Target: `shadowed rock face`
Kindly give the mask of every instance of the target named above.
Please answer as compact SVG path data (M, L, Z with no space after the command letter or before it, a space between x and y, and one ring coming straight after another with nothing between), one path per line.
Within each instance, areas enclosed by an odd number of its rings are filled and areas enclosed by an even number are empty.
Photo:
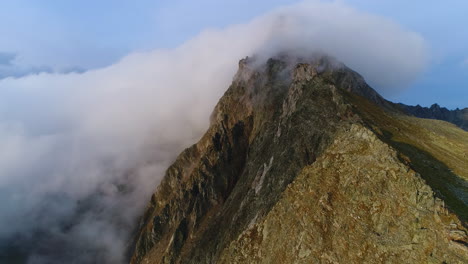
M410 257L416 261L467 261L466 230L456 213L466 211L466 178L455 173L466 168L460 167L436 167L412 166L412 151L404 151L407 145L430 156L435 147L428 145L421 149L408 137L401 140L393 136L396 131L404 135L413 135L405 122L392 103L385 100L366 84L361 76L329 58L323 57L307 61L280 57L261 64L252 59L241 60L238 71L232 84L218 103L212 115L210 128L199 142L184 151L167 171L165 177L151 199L141 221L131 261L137 263L301 263L405 261ZM428 170L432 176L452 177L450 184L431 183L422 173ZM459 147L468 147L467 133L457 129L454 133L459 133L464 140ZM443 199L453 192L457 192L446 207ZM468 162L466 154L459 158ZM415 162L422 158L414 154Z

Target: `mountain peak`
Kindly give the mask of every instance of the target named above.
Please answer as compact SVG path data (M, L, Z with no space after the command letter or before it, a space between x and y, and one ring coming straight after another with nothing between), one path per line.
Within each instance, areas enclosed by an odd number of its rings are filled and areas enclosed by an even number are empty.
M275 81L279 81L283 83L292 82L298 82L309 81L316 77L322 78L326 82L336 87L364 97L373 102L381 106L390 107L389 102L368 85L362 76L334 58L330 56L321 54L315 54L308 58L304 58L291 56L286 53L282 53L273 57L262 63L261 60L255 57L247 57L239 61L239 69L233 81L247 80L255 74L270 76L275 76Z
M394 105L384 99L368 85L360 75L329 57L295 58L282 55L263 62L253 56L242 59L232 84L219 101L212 114L210 127L198 143L183 151L167 172L150 201L141 222L131 263L246 263L277 262L284 263L307 262L367 262L398 261L427 262L438 260L455 261L468 258L466 229L458 218L466 220L468 200L463 181L468 179L468 159L460 153L468 145L465 132L451 126L446 131L431 120L424 120L402 115Z

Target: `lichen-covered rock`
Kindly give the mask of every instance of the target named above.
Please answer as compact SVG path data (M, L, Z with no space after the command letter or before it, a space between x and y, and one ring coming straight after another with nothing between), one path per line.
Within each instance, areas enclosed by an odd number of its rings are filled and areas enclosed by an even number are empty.
M466 250L467 240L466 230L457 215L464 221L463 212L467 213L466 194L466 179L453 173L466 171L459 161L451 163L450 170L438 163L436 167L432 154L441 148L422 137L415 141L412 136L414 127L427 127L401 117L397 108L369 87L360 75L326 57L310 61L285 58L270 59L264 66L248 58L241 61L233 83L217 105L212 115L210 128L200 141L183 152L168 170L164 179L153 196L142 218L131 263L327 263L434 262L467 260ZM468 132L458 131L443 134L445 139L459 149L468 148ZM468 162L468 158L452 149L441 158L452 157ZM393 134L406 135L396 139Z

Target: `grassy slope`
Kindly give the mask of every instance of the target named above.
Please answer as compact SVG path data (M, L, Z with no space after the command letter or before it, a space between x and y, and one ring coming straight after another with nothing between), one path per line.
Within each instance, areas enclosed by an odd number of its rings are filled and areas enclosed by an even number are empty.
M466 224L468 217L468 133L452 124L444 121L418 118L385 111L362 98L357 96L350 95L351 99L365 122L387 142L397 149L402 154L401 158L417 171L448 205L450 209L454 210Z

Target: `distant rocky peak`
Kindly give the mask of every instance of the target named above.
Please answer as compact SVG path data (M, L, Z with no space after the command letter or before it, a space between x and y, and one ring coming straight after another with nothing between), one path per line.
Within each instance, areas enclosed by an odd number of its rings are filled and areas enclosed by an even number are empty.
M442 120L450 122L467 131L468 131L468 108L460 109L450 110L444 107L440 107L436 102L429 107L423 107L419 105L413 106L402 104L397 104L406 114L422 118L435 119Z
M442 108L436 103L435 103L433 104L432 104L430 108L433 109L437 109L437 110Z

